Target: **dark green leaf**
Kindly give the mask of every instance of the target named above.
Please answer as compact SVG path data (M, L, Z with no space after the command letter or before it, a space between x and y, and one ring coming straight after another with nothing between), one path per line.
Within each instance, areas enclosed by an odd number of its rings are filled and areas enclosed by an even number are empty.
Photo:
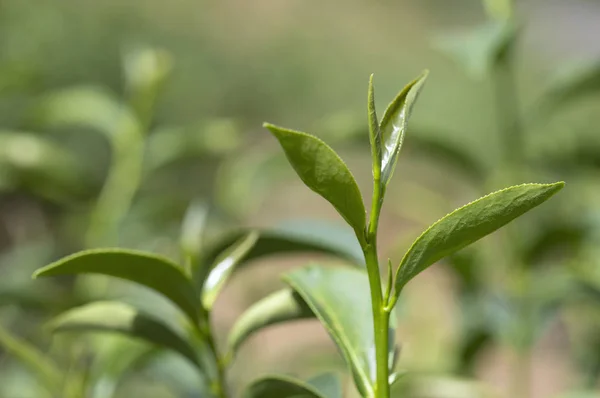
M234 271L236 267L252 249L256 243L259 235L257 231L251 231L235 243L220 255L212 266L209 274L204 283L202 290L202 303L205 309L211 309L218 295L226 282Z
M381 144L383 145L381 149L381 169L382 171L381 182L385 187L392 177L402 145L412 110L428 76L428 71L424 71L421 76L408 84L396 97L389 105L383 116L379 127L381 132Z
M238 267L265 256L307 252L320 253L336 256L353 264L364 265L363 253L353 233L342 224L338 224L319 221L290 221L275 228L259 230L259 237L255 244L245 256L242 263L238 264ZM203 284L211 265L216 263L219 256L228 248L249 234L253 230L240 230L227 235L206 249L201 262L201 267L196 268L195 282L199 285Z
M314 314L299 295L289 289L284 289L271 294L255 303L239 317L230 332L228 339L228 351L233 357L242 343L255 333L266 327L279 323L301 319L314 317Z
M363 396L373 396L374 387L376 383L376 363L371 299L368 278L364 271L352 268L338 267L323 267L314 265L293 271L284 277L285 281L299 293L328 331L330 335L336 343L352 372L356 386ZM395 320L393 316L390 321L390 330L389 359L392 366L396 346L394 341Z
M45 276L89 274L101 274L121 278L140 284L160 293L172 301L196 324L199 320L199 312L201 307L198 299L199 295L190 280L179 266L167 259L150 253L123 249L94 249L80 252L64 258L35 272L34 277Z
M323 395L312 386L299 380L293 378L281 376L266 376L251 383L246 389L243 394L243 398L330 398L329 396Z
M366 212L360 191L353 176L343 161L330 147L317 137L301 132L289 130L266 123L264 125L279 141L290 163L304 183L312 190L330 202L355 231L358 237L363 237L366 223Z
M458 209L447 215L429 227L412 245L405 255L396 274L395 287L397 297L406 283L432 264L493 232L523 214L541 204L565 186L563 182L551 184L526 184L510 187L487 195Z
M177 352L199 367L199 362L193 347L175 332L162 322L124 303L116 302L95 302L65 312L52 320L49 325L53 333L78 331L87 332L96 332L100 331L117 333L142 339L151 343Z

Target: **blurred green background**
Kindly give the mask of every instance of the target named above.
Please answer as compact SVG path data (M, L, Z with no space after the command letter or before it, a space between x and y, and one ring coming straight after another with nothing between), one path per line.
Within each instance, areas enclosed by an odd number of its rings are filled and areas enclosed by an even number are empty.
M236 1L0 0L0 398L43 397L32 366L13 354L19 343L33 346L50 357L77 380L85 380L105 340L89 336L49 336L42 325L60 311L98 298L117 297L148 307L160 306L169 317L168 304L143 290L99 278L31 281L31 271L72 251L99 246L131 247L176 256L181 222L191 202L207 207L206 241L239 226L272 227L290 219L339 221L334 209L298 182L272 137L260 126L264 120L312 133L324 139L344 156L367 198L371 188L366 103L368 76L374 72L379 113L402 87L426 68L431 72L425 91L419 99L381 221L383 253L395 262L419 231L457 206L509 184L566 180L567 188L554 200L515 224L510 234L498 234L421 275L402 295L400 312L401 367L411 372L399 396L427 398L512 397L513 386L526 384L527 397L597 397L600 386L600 65L600 3L592 0L517 1L515 11L518 28L513 32L498 31L480 0L327 1ZM307 377L321 370L344 371L343 363L321 325L309 321L271 328L254 337L234 363L230 378L236 392L257 375L281 371ZM306 256L263 260L237 273L217 304L215 326L223 340L236 317L253 302L281 286L278 274L315 258ZM136 364L119 382L116 397L198 397L198 380L180 359L166 355ZM104 362L117 361L114 354L105 354ZM352 396L350 377L344 380Z

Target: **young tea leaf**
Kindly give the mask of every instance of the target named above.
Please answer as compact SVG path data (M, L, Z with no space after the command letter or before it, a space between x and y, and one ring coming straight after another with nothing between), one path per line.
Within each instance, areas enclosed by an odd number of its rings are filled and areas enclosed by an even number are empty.
M368 277L364 271L352 268L338 267L323 267L314 265L297 270L285 275L284 279L305 301L327 330L337 345L352 372L355 383L362 396L372 397L376 383L376 362L373 317ZM391 317L389 334L390 342L388 346L390 368L393 362L395 327L395 317Z
M383 186L387 185L393 174L404 138L413 107L423 87L428 75L428 71L424 71L420 76L405 87L389 105L384 114L379 127L381 132L381 137L380 144L384 146L381 149L381 167L382 171L381 182Z
M87 274L98 274L116 277L134 282L149 288L163 295L174 303L195 323L199 323L201 307L198 299L199 295L190 280L179 266L167 259L150 253L131 250L117 249L95 249L76 253L40 269L34 273L34 277L47 276Z
M267 376L256 380L247 387L242 396L244 398L336 398L321 394L316 388L304 382L293 378L281 376Z
M380 177L382 164L382 136L376 112L375 105L373 78L372 74L369 81L368 96L368 111L369 131L369 135L373 168L373 175L376 179Z
M193 347L185 340L165 324L125 303L109 302L95 302L67 311L50 321L49 326L53 333L78 331L85 332L112 332L142 339L158 346L173 350L186 358L193 364L201 368L199 361Z
M270 130L280 143L290 163L305 185L331 203L339 213L355 231L358 237L363 237L366 224L366 211L359 188L352 174L345 164L335 151L318 138L308 134L282 128L265 122L264 127Z
M283 289L271 294L255 303L239 317L232 328L228 338L228 352L231 357L235 356L238 349L247 339L255 333L266 327L280 323L290 321L314 317L313 312L299 295L289 289Z
M510 187L487 195L458 209L447 215L429 227L412 245L405 255L396 273L395 286L395 295L398 296L402 289L412 278L437 261L465 247L489 234L542 203L559 191L564 185L563 181L552 184L526 184Z
M218 257L213 265L203 286L202 293L202 303L205 309L210 310L224 285L234 271L236 266L240 263L257 242L259 235L257 231L252 231L236 242Z

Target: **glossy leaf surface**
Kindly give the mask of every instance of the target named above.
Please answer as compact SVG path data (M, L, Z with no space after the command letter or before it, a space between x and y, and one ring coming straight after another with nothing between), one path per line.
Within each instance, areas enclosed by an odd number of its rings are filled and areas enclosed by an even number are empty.
M68 256L37 271L33 277L48 276L86 274L98 274L116 277L138 283L160 293L177 305L194 322L198 322L200 308L198 294L190 280L179 266L167 259L150 253L131 250L117 249L96 249L84 251Z
M329 396L321 394L316 388L304 382L290 377L278 376L267 376L256 380L247 387L242 396L244 398L330 398Z
M356 181L348 168L339 156L326 144L318 138L308 134L279 127L265 123L264 125L279 141L290 163L303 182L312 190L320 195L332 204L340 214L356 232L358 236L362 236L366 223L366 213L362 197Z
M238 318L231 331L228 338L228 352L233 356L244 341L257 332L266 327L284 322L314 317L313 312L299 295L289 289L283 289L265 297L255 303L250 307Z
M108 302L95 302L65 312L52 320L49 325L50 329L54 332L71 332L75 331L88 332L113 332L145 340L158 346L170 349L182 355L195 365L200 366L196 355L191 345L175 332L162 322L144 313L125 303L106 301Z
M257 231L251 231L236 242L219 256L215 261L207 278L203 286L202 295L202 303L205 309L211 309L219 293L237 266L255 245L259 235Z
M374 387L376 383L376 362L372 312L369 286L367 274L361 270L342 267L323 267L314 265L291 272L284 277L285 281L297 291L319 319L336 343L352 372L355 384L363 396L373 396ZM390 318L390 329L389 360L392 365L395 346L394 339L395 317Z
M458 209L447 215L429 227L412 245L404 257L397 272L395 281L396 295L400 293L405 284L426 268L441 259L461 249L493 232L523 214L539 205L551 197L563 187L564 183L560 182L552 184L527 184L510 187L487 195Z
M381 156L382 184L387 185L393 174L408 125L412 110L428 76L428 71L424 71L422 75L407 85L396 97L389 105L383 116L379 127L381 136L380 142L381 147Z

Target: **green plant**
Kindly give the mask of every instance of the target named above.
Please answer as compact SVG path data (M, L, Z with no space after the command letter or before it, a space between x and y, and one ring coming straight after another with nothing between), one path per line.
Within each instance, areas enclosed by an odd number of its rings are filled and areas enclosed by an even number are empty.
M336 343L350 370L356 387L361 396L369 398L389 398L391 385L402 375L395 369L397 355L394 308L405 285L427 267L489 234L547 200L563 187L563 183L517 185L489 194L454 211L433 224L417 238L406 252L395 272L391 260L387 260L387 277L382 281L377 244L378 225L386 191L394 172L412 110L427 77L425 73L404 88L390 104L379 122L375 111L373 80L369 82L368 99L369 136L371 145L373 181L371 210L367 221L365 204L354 177L340 157L326 144L315 136L268 124L264 125L279 142L290 163L305 185L331 203L354 232L356 243L340 245L336 231L318 229L310 232L252 230L239 232L214 245L201 247L199 240L188 235L182 240L185 263L179 264L151 253L120 249L95 249L74 254L38 270L34 276L74 275L91 273L112 276L140 284L169 299L183 314L181 322L166 321L121 302L91 303L67 312L49 323L54 331L90 330L114 332L136 337L179 353L207 379L210 392L215 398L229 396L226 371L238 348L250 335L269 325L309 317L318 317ZM277 252L318 251L334 255L357 268L312 265L286 273L284 277L288 287L254 304L233 326L224 355L218 348L210 323L212 308L215 299L235 269L255 258ZM287 377L269 376L253 382L244 392L245 398L302 396L321 398L341 397L342 391L334 375L324 375L306 382ZM200 231L184 222L186 234ZM363 258L356 256L357 243Z

